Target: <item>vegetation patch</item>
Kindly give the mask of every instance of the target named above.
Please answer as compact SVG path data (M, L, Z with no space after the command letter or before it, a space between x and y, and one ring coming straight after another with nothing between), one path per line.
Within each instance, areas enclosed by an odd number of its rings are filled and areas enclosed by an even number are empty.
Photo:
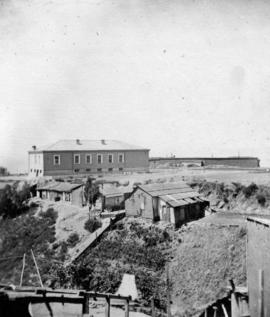
M0 250L0 281L3 283L11 283L18 285L20 280L20 276L22 267L22 259L24 254L26 254L26 264L23 282L26 285L38 285L38 280L33 261L31 257L31 250L33 250L37 260L42 277L46 280L46 276L50 269L52 261L59 257L58 256L51 246L55 241L55 221L57 217L57 213L51 208L44 212L40 212L37 217L34 212L34 210L13 219L9 218L0 220L0 239L1 243Z
M109 292L114 293L118 289L124 273L134 274L136 278L136 283L140 293L142 303L149 303L151 295L160 300L160 307L165 307L166 289L166 284L164 274L167 259L166 250L171 247L172 237L172 233L166 230L137 222L127 220L123 220L115 225L112 230L105 235L97 246L90 250L89 254L78 264L69 266L65 271L59 266L52 274L53 286L60 287L70 286L87 289L99 292Z
M90 218L86 221L84 225L84 229L90 231L88 232L92 233L98 229L102 226L102 222L98 219L95 216L94 218Z
M236 285L246 285L246 267L245 263L246 259L246 227L228 227L205 224L194 224L181 229L179 232L180 243L176 246L175 257L171 265L170 275L173 283L172 289L173 297L173 302L178 311L178 316L194 316L209 304L213 303L218 299L224 297L227 293L226 289L229 284L229 279L233 279Z

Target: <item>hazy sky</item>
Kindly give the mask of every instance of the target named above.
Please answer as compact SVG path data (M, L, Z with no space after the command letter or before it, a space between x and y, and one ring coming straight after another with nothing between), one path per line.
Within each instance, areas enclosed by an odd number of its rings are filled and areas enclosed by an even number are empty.
M151 148L151 155L205 156L256 155L262 158L262 165L270 165L270 2L257 0L112 0L50 0L0 1L0 165L5 165L12 171L27 170L27 151L34 145L42 145L62 139L76 138L103 139L117 139Z

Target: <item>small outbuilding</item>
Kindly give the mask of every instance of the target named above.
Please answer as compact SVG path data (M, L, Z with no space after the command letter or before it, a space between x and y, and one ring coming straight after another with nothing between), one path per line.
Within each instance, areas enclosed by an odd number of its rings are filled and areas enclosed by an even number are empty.
M138 216L155 221L160 221L158 220L169 222L174 224L176 228L180 227L182 224L204 217L205 213L205 209L210 203L197 192L184 182L179 182L177 183L168 183L156 184L140 185L135 188L129 198L125 200L125 208L127 216Z
M84 185L82 184L77 184L65 182L49 182L49 183L37 187L37 196L43 199L49 199L47 200L57 201L68 202L71 204L81 207L83 206L85 201L83 189L84 189Z
M107 210L114 211L119 210L123 210L125 207L125 200L132 191L133 190L128 187L117 187L111 185L107 186L106 185L101 188L100 189L102 205L102 211Z

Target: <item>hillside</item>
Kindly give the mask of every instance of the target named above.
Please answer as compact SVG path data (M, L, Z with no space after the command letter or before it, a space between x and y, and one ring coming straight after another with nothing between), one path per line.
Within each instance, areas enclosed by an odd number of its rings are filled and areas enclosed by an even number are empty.
M174 257L170 265L170 272L172 285L173 311L181 316L193 316L209 304L226 295L226 288L229 284L229 279L233 279L237 285L245 285L246 281L245 259L246 253L246 231L244 227L235 227L195 222L178 230L178 236L174 252Z
M76 243L83 240L89 233L84 229L84 224L88 216L87 210L80 210L64 204L47 203L35 201L30 210L14 218L8 218L0 220L0 283L8 283L19 284L22 265L22 255L27 252L26 269L22 285L39 285L33 262L30 256L30 250L33 249L40 269L44 285L52 287L81 288L103 292L115 292L118 288L124 273L135 274L137 286L140 293L140 301L142 305L149 305L149 300L153 296L157 299L156 304L161 310L165 310L167 289L165 269L169 262L169 267L172 296L172 310L180 316L193 316L207 305L224 296L229 279L233 278L237 285L245 284L245 228L241 228L242 220L236 223L241 226L230 226L231 220L227 222L227 217L230 213L229 206L238 206L243 212L248 204L268 213L269 203L267 193L267 188L242 186L235 183L228 187L223 184L201 182L192 185L207 196L216 207L222 203L222 217L213 218L209 217L189 224L176 231L168 225L163 224L153 225L141 219L124 219L115 224L85 256L77 263L65 267L64 262L69 251L74 246L69 239L71 234L78 233L78 239ZM263 192L267 199L262 207L258 201L258 194Z
M258 185L254 183L250 183L249 185L243 185L239 183L233 182L228 184L221 182L217 182L202 181L198 182L191 182L192 187L194 187L210 201L212 208L213 206L216 210L220 210L228 212L246 214L257 214L270 215L270 187L266 185Z

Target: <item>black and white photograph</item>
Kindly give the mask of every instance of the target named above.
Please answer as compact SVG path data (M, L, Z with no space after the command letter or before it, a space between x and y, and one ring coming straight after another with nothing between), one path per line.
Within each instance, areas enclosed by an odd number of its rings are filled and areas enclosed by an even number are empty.
M0 317L270 317L270 0L0 0Z

